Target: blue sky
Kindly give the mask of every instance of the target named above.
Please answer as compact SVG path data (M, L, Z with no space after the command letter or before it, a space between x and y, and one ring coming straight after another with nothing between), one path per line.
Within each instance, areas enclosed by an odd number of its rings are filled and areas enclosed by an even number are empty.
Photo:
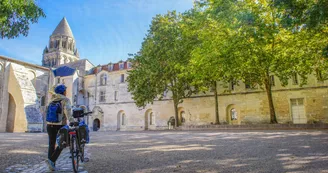
M101 0L37 0L36 3L43 9L47 16L46 18L40 18L39 22L30 26L29 34L27 37L21 36L17 38L9 40L6 39L0 40L0 55L4 55L16 59L39 65L41 64L43 48L48 44L49 37L59 23L61 19L65 16L71 28L76 41L76 45L79 50L81 60L87 58L95 65L124 60L128 58L128 53L135 53L140 49L143 39L146 34L152 19L157 14L164 14L168 11L177 10L179 13L192 8L193 0Z

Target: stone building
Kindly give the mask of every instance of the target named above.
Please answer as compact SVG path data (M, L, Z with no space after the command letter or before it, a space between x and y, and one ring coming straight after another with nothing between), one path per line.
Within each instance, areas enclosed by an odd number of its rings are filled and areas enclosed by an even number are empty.
M47 94L51 86L62 83L67 86L67 96L75 107L80 107L93 112L92 116L88 117L87 121L91 129L95 130L156 130L168 128L168 121L174 114L173 103L170 92L165 93L163 100L154 102L154 104L141 108L136 107L131 95L127 90L128 84L126 80L132 64L128 61L123 61L95 66L86 59L80 59L75 40L67 20L63 18L50 37L48 45L44 48L42 63L43 67L26 63L5 57L0 57L0 131L16 132L21 131L40 131L45 123L44 118L45 105L49 102L50 94ZM273 95L273 100L277 117L278 123L292 123L296 124L328 122L328 81L319 81L314 75L310 75L307 85L299 86L299 76L295 75L284 88L276 77L271 75ZM221 123L234 125L239 124L254 124L269 123L270 119L268 102L266 92L257 86L251 86L241 82L237 84L231 83L230 84L218 82L217 86L219 105L219 118ZM185 126L210 124L215 122L215 101L213 92L193 95L178 106L179 120Z
M50 70L47 68L8 58L9 57L0 56L0 132L14 132L37 131L42 131L43 127L43 120L47 97Z
M127 84L126 80L130 67L129 62L118 62L120 63L110 64L94 67L90 74L85 76L85 87L89 95L89 102L88 106L94 113L89 121L98 125L100 121L100 129L107 130L145 130L168 129L167 123L170 117L174 116L174 111L173 102L169 91L162 101L155 101L153 105L148 105L143 108L136 107L131 95L127 90ZM278 123L304 124L309 123L328 123L328 85L327 81L318 81L314 75L310 75L307 85L299 86L300 78L296 74L289 82L287 86L283 87L278 79L271 75L274 105L277 117ZM241 124L261 124L270 122L269 107L266 92L257 86L251 86L241 82L237 84L229 84L218 82L219 118L221 123L234 125ZM195 125L203 125L210 124L215 122L215 101L213 93L209 92L205 94L194 95L190 98L184 100L179 106L179 120L184 126Z

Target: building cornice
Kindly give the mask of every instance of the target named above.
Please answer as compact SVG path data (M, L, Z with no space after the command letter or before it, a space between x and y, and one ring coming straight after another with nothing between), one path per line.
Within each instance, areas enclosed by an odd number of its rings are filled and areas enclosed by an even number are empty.
M50 71L50 68L48 68L41 66L25 62L11 58L7 57L3 55L0 55L0 59L1 59L13 62L24 65L30 66L36 68L45 70Z

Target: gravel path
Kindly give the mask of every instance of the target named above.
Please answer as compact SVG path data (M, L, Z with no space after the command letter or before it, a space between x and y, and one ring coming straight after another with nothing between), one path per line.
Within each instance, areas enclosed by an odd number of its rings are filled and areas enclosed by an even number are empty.
M108 173L112 173L131 172L135 173L152 172L171 172L200 173L207 172L211 173L220 172L302 172L306 173L317 172L328 172L328 131L146 131L142 132L103 132L91 133L91 142L88 146L88 150L90 161L84 164L84 172L95 173L101 172ZM0 133L0 172L39 172L48 172L44 163L47 153L47 134L43 133L32 134L30 133ZM62 172L71 172L71 163L66 156L68 151L66 148L58 161L58 167L61 167Z
M113 173L130 172L138 173L145 172L173 172L198 173L207 172L211 173L220 172L302 172L306 173L313 172L328 172L328 131L250 131L246 132L242 131L196 131L180 132L164 131L156 132L103 132L93 133L89 150L92 156L90 162L86 163L85 168L90 172L109 172Z

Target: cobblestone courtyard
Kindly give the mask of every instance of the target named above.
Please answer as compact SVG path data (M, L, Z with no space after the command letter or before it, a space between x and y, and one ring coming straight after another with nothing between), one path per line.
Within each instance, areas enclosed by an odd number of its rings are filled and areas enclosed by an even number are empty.
M96 172L136 172L134 173L148 172L222 172L328 172L328 131L150 131L146 132L103 132L91 133L91 142L88 146L88 154L90 158L90 162L84 164L82 171L91 173ZM0 172L49 172L44 161L46 157L47 147L47 135L44 133L0 133ZM68 157L68 149L65 149L57 164L61 171L59 172L71 172L71 163Z

